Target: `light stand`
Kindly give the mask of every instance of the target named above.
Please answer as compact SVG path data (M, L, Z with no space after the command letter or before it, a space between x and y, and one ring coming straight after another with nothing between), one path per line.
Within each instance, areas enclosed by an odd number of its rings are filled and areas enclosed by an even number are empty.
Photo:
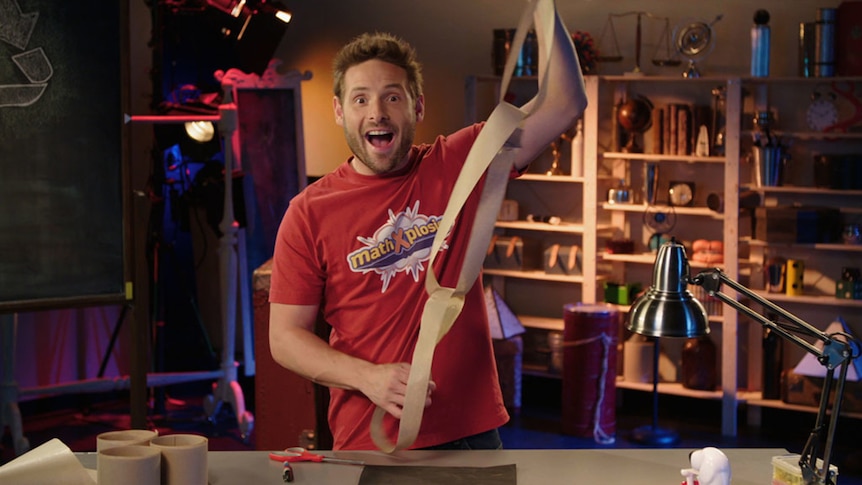
M632 431L632 440L639 443L655 447L661 447L670 446L676 443L679 438L678 434L672 430L658 427L658 401L659 395L658 390L660 353L659 338L654 338L653 365L652 414L652 425L642 426Z
M835 485L835 476L830 470L830 461L835 432L842 402L848 367L857 355L853 352L852 337L844 333L826 334L731 279L717 268L704 271L692 279L683 246L673 240L661 246L655 263L653 286L633 304L628 326L633 332L654 336L692 337L709 333L707 318L703 307L686 288L688 284L703 286L707 293L746 315L812 354L827 369L815 424L801 453L799 464L805 484ZM723 284L762 306L767 310L786 319L790 323L780 323L765 317L720 291ZM831 417L827 417L837 367L840 367L831 410ZM823 343L822 350L799 336L813 337Z
M240 233L239 223L235 219L233 204L233 171L235 140L238 128L237 107L235 100L234 84L230 78L224 76L221 80L224 97L219 109L219 119L218 130L223 140L224 160L224 183L223 216L219 226L222 235L219 240L220 276L222 303L222 321L223 343L221 364L222 376L213 386L213 394L207 397L204 402L205 410L213 421L224 402L230 403L236 415L242 436L246 440L253 427L253 415L246 410L243 391L237 379L237 363L235 359L235 348L238 290L242 289L241 302L247 306L249 300L245 265L239 263L245 259L244 239Z
M213 386L213 393L204 399L204 410L210 420L214 421L223 403L227 402L232 406L242 438L247 440L253 428L254 416L246 409L243 391L237 379L237 363L235 359L238 298L243 311L244 339L249 340L249 319L245 317L250 301L249 289L246 280L244 237L235 218L233 207L232 176L235 148L234 140L238 127L234 79L230 77L220 79L224 96L217 115L127 116L126 122L161 123L183 123L199 121L208 121L218 123L218 130L223 142L224 162L224 182L223 217L219 226L221 234L219 241L219 261L222 307L222 352L220 369L215 371L165 373L147 374L147 386L157 386L202 380L217 379Z

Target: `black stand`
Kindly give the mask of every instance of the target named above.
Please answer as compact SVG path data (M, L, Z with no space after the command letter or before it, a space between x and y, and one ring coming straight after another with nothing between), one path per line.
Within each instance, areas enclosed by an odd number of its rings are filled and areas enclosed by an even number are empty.
M652 424L648 426L643 426L635 429L632 433L632 441L654 447L666 447L671 446L678 442L679 438L678 434L671 430L660 428L658 425L658 391L659 369L659 358L660 354L659 339L654 337L653 374L653 395Z
M103 378L108 364L119 334L123 322L131 306L131 303L125 303L122 308L121 312L117 319L107 348L101 362L97 376L99 378Z

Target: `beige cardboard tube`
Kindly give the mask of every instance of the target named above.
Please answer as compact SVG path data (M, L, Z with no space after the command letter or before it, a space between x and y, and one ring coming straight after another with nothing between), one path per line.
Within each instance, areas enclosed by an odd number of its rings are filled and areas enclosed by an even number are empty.
M208 466L207 462L208 442L207 437L191 434L172 434L157 437L151 440L150 446L161 451L162 455L161 485L208 485Z
M157 431L147 430L120 430L101 433L97 436L97 451L100 451L115 447L122 446L138 445L147 446L152 439L158 436Z
M97 453L97 485L159 485L161 477L160 469L161 459L161 454L158 449L142 445L130 445L126 446L117 446L101 450Z

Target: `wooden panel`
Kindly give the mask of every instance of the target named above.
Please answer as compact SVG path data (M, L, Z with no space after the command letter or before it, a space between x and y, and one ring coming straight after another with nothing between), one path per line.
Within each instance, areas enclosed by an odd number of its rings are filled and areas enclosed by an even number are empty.
M277 364L272 357L269 344L269 286L271 271L271 260L254 271L254 311L256 375L255 380L255 445L258 450L276 450L299 445L311 448L313 443L319 449L331 449L332 440L326 421L326 410L328 406L328 389L323 388Z

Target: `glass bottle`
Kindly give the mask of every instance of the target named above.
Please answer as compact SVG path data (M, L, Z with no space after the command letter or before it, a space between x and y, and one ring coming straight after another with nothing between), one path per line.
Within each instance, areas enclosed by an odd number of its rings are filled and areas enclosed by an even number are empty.
M725 156L726 120L726 86L718 86L712 90L713 99L712 120L712 145L709 152L715 156Z
M682 350L681 365L681 374L683 386L690 389L712 391L717 387L716 368L717 364L716 357L716 346L708 335L687 340Z
M781 376L783 369L783 343L782 338L773 329L765 328L763 334L762 347L763 351L762 378L762 397L765 399L780 399L781 395ZM771 314L768 318L775 318Z

